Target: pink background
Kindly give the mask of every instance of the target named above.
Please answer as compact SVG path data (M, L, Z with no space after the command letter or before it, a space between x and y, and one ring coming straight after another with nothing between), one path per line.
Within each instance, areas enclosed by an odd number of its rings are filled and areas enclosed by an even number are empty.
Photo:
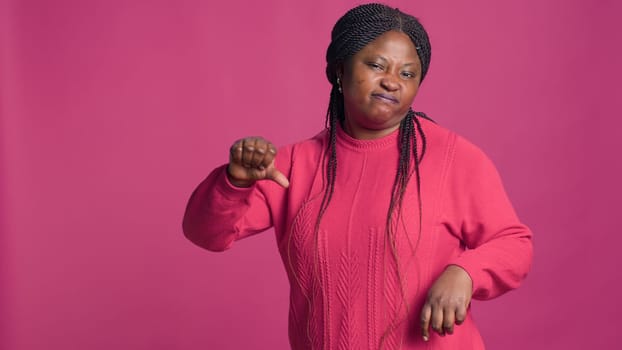
M357 1L333 0L205 1L5 0L0 6L0 348L13 350L58 349L286 349L287 284L271 231L242 241L227 253L210 253L192 245L181 233L181 219L188 196L213 167L226 161L228 146L239 137L262 134L280 145L312 136L323 127L329 88L324 76L324 56L333 22ZM414 105L443 125L462 134L484 149L496 163L520 218L535 231L536 256L533 270L522 288L493 301L476 303L473 310L489 349L613 349L622 343L619 257L622 235L613 225L620 216L621 138L620 2L615 0L405 1L388 2L420 17L430 34L433 47L432 66Z

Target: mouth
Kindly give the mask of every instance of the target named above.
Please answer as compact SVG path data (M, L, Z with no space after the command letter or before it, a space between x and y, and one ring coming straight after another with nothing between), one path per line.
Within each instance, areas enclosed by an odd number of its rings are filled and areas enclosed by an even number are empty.
M372 97L379 99L383 101L395 104L399 103L399 100L393 96L388 94L378 93L374 93L376 94L372 94Z

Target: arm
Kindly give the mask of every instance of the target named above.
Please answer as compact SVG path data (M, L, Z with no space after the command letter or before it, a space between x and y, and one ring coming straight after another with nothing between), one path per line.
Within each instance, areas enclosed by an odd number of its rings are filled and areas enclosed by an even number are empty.
M270 142L260 138L251 137L236 141L230 150L229 164L215 169L198 187L192 195L187 206L182 225L185 236L194 243L208 250L221 251L228 249L234 241L266 230L274 224L267 193L283 193L289 185L287 178L275 167L276 150Z
M533 255L532 232L520 222L508 198L499 175L493 163L480 149L460 137L456 141L455 159L448 177L448 200L444 211L447 215L444 224L461 239L466 248L461 255L450 261L450 265L461 266L470 275L473 285L473 298L482 300L496 297L507 291L518 287L529 271Z
M191 241L199 246L212 251L222 251L228 249L234 241L264 231L272 226L270 211L265 197L255 184L248 187L236 187L229 180L227 176L227 164L215 169L197 188L193 193L187 205L182 225L185 236Z
M461 138L457 138L453 156L446 181L445 202L442 208L442 224L454 235L460 239L465 249L460 255L450 261L445 270L434 283L428 292L427 298L421 312L421 328L424 341L430 340L429 326L441 335L453 334L454 324L461 324L466 318L468 306L472 298L479 299L490 299L519 286L530 268L533 252L531 231L519 221L503 187L499 174L490 159L478 148Z

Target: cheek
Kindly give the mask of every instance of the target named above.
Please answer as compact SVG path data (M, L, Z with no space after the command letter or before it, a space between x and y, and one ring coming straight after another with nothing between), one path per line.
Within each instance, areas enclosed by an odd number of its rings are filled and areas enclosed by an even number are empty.
M365 100L370 94L373 88L373 83L370 77L364 76L355 76L352 82L353 93L356 94L355 98L358 100Z
M408 93L407 94L409 99L414 100L414 99L418 92L418 85L409 89Z
M370 85L368 80L364 78L358 77L352 77L345 88L344 97L352 103L357 104L364 103L362 102L366 101L370 90L369 85Z

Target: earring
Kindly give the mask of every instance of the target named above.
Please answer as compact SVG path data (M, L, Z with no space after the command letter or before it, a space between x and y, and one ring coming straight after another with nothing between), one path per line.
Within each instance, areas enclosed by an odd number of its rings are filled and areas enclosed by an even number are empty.
M337 82L338 88L339 93L342 93L342 88L340 82L340 78L337 78Z

